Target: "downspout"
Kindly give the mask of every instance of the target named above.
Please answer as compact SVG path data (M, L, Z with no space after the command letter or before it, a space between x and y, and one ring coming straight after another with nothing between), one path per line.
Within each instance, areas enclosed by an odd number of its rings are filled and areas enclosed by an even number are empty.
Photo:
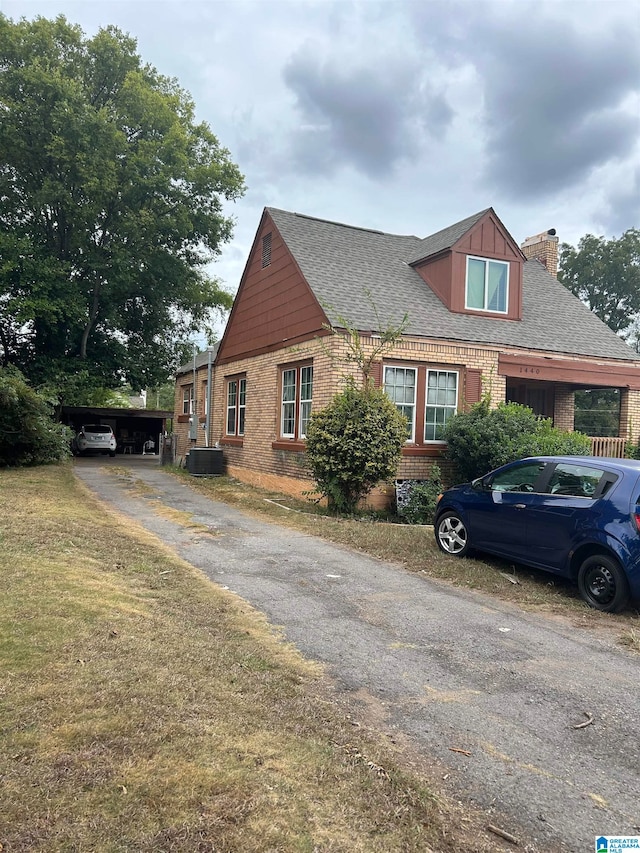
M208 354L207 379L207 398L205 436L205 443L208 448L210 445L210 435L211 413L212 389L212 348L208 347Z
M196 440L197 444L197 411L196 388L196 360L197 348L194 342L193 349L193 375L191 417L189 435L190 440Z

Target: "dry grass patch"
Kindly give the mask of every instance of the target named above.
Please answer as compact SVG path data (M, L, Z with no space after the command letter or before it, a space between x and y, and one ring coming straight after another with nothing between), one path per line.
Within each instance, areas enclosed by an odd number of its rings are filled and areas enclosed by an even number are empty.
M261 616L232 594L217 588L145 533L105 509L76 482L69 467L0 472L0 500L2 504L3 594L0 600L0 776L3 788L0 816L0 850L51 853L70 851L194 851L223 853L343 851L351 853L491 850L490 841L447 834L447 809L418 776L405 773L393 744L367 729L353 729L346 713L328 700L318 667L302 659Z

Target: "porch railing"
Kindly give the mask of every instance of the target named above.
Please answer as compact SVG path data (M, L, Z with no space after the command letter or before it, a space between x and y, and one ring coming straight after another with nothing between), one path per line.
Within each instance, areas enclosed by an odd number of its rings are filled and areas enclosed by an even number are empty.
M606 457L616 457L623 458L625 454L625 449L626 439L619 437L591 437L591 451L593 456Z

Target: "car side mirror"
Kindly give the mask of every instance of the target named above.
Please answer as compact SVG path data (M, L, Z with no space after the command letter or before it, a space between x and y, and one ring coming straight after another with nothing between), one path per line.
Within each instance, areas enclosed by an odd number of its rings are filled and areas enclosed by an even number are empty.
M484 479L481 477L473 480L471 485L474 490L481 491L485 490L487 485Z

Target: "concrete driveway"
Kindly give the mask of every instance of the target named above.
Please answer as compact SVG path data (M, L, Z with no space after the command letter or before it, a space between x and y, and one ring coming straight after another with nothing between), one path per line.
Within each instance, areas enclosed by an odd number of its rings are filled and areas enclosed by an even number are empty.
M307 657L323 662L341 690L360 701L375 704L384 728L408 736L416 752L439 762L459 796L480 807L522 841L519 849L577 853L593 850L596 835L640 835L640 657L615 645L612 637L576 627L571 621L525 613L511 605L435 582L321 540L251 518L230 507L205 498L159 468L156 457L75 460L75 473L91 490L140 523L216 583L232 590L265 613ZM194 532L157 514L154 500L190 514L214 534ZM145 495L129 490L130 478L122 475L122 465L154 491ZM593 723L578 729L589 713Z

